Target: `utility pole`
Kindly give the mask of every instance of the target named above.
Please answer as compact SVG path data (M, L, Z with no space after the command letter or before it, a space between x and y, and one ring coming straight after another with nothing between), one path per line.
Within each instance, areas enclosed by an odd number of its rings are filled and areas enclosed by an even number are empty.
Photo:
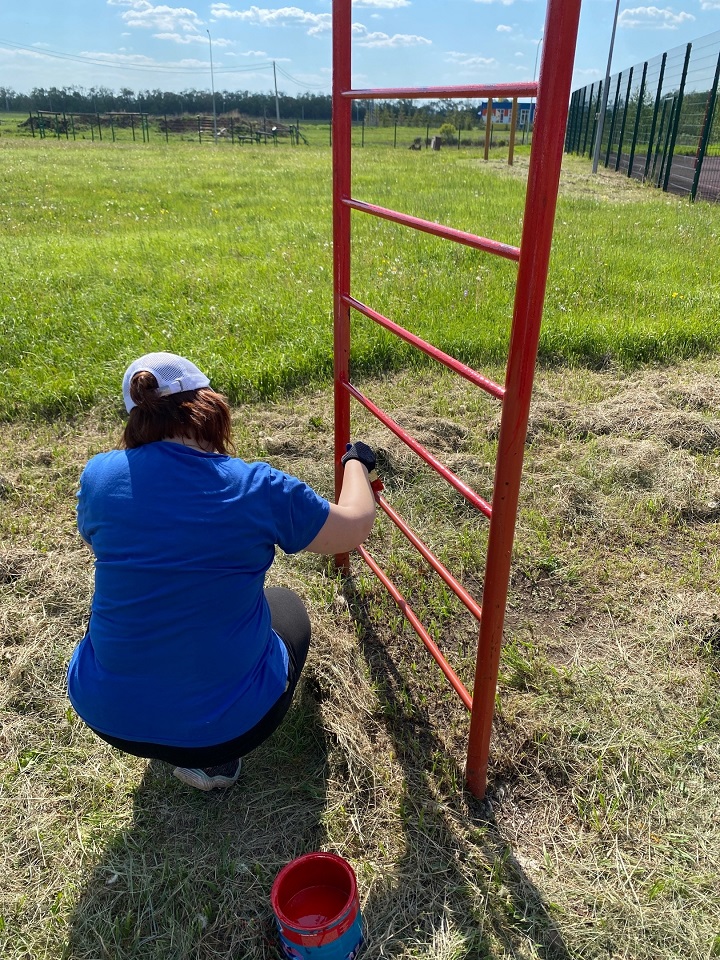
M607 64L605 79L603 86L600 113L598 120L596 140L594 150L592 170L593 174L597 173L605 116L607 108L609 83L613 51L619 8L620 0L616 0L616 3Z
M213 119L214 141L216 145L218 141L217 121L215 99L214 78L212 51L212 43L209 29L206 30L209 40L210 64L211 80L212 102Z
M275 92L276 114L276 119L279 123L280 119L279 102L277 86L276 71L276 64L273 59L273 66L274 82Z

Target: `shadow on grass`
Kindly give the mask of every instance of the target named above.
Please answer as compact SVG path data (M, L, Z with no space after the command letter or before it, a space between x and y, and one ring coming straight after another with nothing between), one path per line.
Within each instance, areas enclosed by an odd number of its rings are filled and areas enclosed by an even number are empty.
M293 707L272 737L246 758L238 785L227 791L198 792L174 779L170 765L151 760L134 795L132 824L112 837L84 887L70 921L70 930L63 960L174 960L222 958L268 958L278 956L276 934L270 904L270 890L278 870L294 857L322 846L325 836L322 818L325 809L327 749L312 677L303 675Z
M482 960L500 956L538 956L548 960L570 960L571 955L540 893L521 866L492 814L492 788L483 803L472 796L464 785L464 773L439 735L426 707L386 651L372 623L368 602L349 579L344 588L369 670L384 711L385 725L404 775L403 814L406 852L391 881L376 886L363 910L368 930L368 951L371 956L416 955L448 958L452 960ZM436 667L428 660L428 671ZM439 682L445 682L438 669Z

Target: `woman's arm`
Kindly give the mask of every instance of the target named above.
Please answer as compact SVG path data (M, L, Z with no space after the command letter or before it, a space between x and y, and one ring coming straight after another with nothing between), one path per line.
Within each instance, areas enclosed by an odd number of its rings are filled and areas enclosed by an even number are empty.
M330 504L330 511L326 520L319 532L306 548L307 551L320 554L335 554L348 552L363 542L371 531L375 516L376 506L374 495L368 476L368 470L359 460L351 459L345 463L342 490L337 504Z

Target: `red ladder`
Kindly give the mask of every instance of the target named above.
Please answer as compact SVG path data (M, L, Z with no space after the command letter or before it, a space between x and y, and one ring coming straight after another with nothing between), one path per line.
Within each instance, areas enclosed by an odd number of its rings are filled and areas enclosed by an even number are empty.
M480 622L474 687L472 697L407 602L364 547L358 551L406 616L471 714L466 770L468 788L480 799L485 794L490 741L524 449L547 277L581 0L549 0L543 36L543 48L538 82L444 87L351 89L351 0L333 0L333 170L335 495L338 499L342 483L341 459L350 436L350 400L356 399L490 520L482 609L379 493L375 496L382 509ZM353 100L467 98L510 99L536 96L537 103L520 248L511 246L354 199L351 190L351 124ZM500 386L396 324L350 295L351 212L355 210L442 237L519 263L505 385ZM352 384L349 378L351 310L357 311L428 354L501 402L502 410L492 501L488 502L472 490ZM337 563L347 567L348 556L338 556Z

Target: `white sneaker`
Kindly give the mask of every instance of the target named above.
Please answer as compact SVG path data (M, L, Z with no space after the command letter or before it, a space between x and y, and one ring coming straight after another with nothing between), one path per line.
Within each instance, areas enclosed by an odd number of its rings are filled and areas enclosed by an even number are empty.
M224 764L206 768L188 768L176 767L173 771L173 775L182 782L203 791L208 791L218 788L227 788L235 784L239 777L242 765L242 760L238 759Z

